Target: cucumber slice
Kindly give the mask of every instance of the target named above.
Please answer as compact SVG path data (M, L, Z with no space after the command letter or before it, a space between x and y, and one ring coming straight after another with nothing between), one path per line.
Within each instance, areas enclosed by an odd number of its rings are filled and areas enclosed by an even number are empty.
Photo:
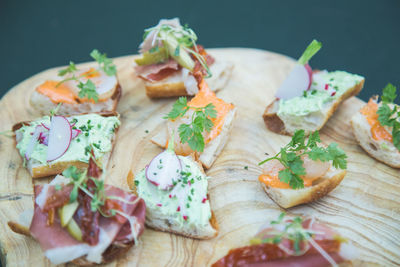
M72 237L79 241L82 241L82 232L78 225L74 219L71 219L68 224L67 227L68 232L70 233Z
M77 201L72 203L67 204L60 208L58 210L59 215L62 227L65 227L71 220L78 207L79 203Z
M135 59L136 64L140 66L145 65L149 65L159 63L167 60L168 58L168 52L166 48L164 47L160 47L157 51L151 52L148 51L142 54L142 57L140 58Z
M169 55L174 59L183 67L188 69L192 71L195 65L195 63L192 59L189 53L185 50L183 48L179 43L172 33L168 33L164 31L160 31L159 33L161 38L162 39L165 46L168 50Z

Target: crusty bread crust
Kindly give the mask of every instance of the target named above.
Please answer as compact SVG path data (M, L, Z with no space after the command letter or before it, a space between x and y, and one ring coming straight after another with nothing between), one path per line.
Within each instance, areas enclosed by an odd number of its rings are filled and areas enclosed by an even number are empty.
M202 153L197 156L202 164L206 169L210 168L218 156L221 152L229 138L229 134L233 126L233 122L236 114L236 107L230 111L226 116L222 129L220 133L216 138L212 140L207 144L206 144ZM168 139L167 126L160 131L155 134L151 139L151 142L165 149L165 145Z
M339 185L345 176L346 174L346 170L337 170L332 166L324 176L315 181L312 186L301 189L283 189L270 187L261 182L260 182L263 188L270 198L280 206L283 208L288 208L302 204L312 202L321 198L326 195Z
M85 255L72 261L75 264L79 266L91 266L105 264L110 262L123 255L134 245L134 241L130 241L132 242L125 243L113 244L109 246L103 254L102 261L100 264L88 261ZM29 228L18 223L13 221L9 221L8 224L9 227L13 232L24 235L28 237L32 237L30 233Z
M279 106L279 100L275 99L273 102L268 105L264 112L263 117L264 121L266 125L269 130L279 134L288 135L293 135L296 129L287 129L285 123L277 114ZM321 129L343 101L349 98L358 94L362 89L364 84L365 78L361 82L350 88L342 95L332 103L324 113L323 119L319 122L318 126L313 129L306 130L307 135L314 131Z
M83 102L76 104L72 104L64 103L60 106L58 110L58 114L63 115L70 115L86 113L109 112L115 112L121 96L122 92L121 86L118 84L112 96L106 100L95 103L89 102ZM56 108L58 104L51 101L49 97L41 94L34 90L31 95L30 99L30 103L32 107L36 110L42 115L49 114L50 110Z
M39 178L46 177L62 173L62 171L70 166L74 166L80 169L84 169L88 168L88 163L83 162L79 161L73 161L57 162L53 164L49 165L43 165L37 162L33 162L32 160L28 160L26 165L29 172L32 178ZM105 167L107 166L112 150L111 151L103 155L99 162ZM24 125L29 125L31 122L21 122L16 124L11 128L14 133ZM116 112L102 112L100 113L96 113L104 117L116 116L119 117L119 114ZM119 127L114 130L115 131L114 135L112 139L112 149L114 148L114 144ZM66 115L66 117L77 116L75 115ZM78 115L84 115L83 113ZM17 143L16 137L15 142Z
M189 96L184 83L181 79L181 71L179 71L173 75L166 78L160 81L156 82L144 81L145 85L146 91L147 96L151 98L162 98L182 96ZM223 62L217 61L209 67L214 76L206 80L209 86L213 91L217 91L225 87L229 80L232 73L233 68L233 64L229 62Z
M177 234L186 237L197 239L209 239L213 238L218 235L219 226L213 211L211 211L211 217L209 221L212 229L208 231L205 229L186 229L178 225L174 224L166 217L162 218L158 216L154 216L148 206L146 208L146 220L145 222L147 226L155 230ZM127 177L127 181L128 185L134 194L138 196L136 186L134 182L134 174L130 171ZM202 172L205 173L200 162L196 162ZM209 199L210 204L211 206L211 202Z
M362 148L372 157L394 168L400 168L400 153L394 145L390 142L383 140L375 140L372 136L371 131L371 127L366 119L364 115L358 112L351 118L351 123L354 135L356 139ZM382 145L385 145L388 149L386 150L382 149Z

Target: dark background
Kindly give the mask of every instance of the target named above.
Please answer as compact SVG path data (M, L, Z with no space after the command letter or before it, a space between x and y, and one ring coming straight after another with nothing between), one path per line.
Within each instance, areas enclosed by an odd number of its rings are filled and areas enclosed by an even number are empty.
M373 94L380 93L382 89L389 81L400 87L400 51L400 0L358 1L345 0L327 1L318 0L244 1L174 1L170 0L158 1L105 1L95 0L68 1L54 0L44 1L0 0L0 97L16 84L45 69L66 64L71 60L76 63L90 60L89 53L94 47L106 52L110 57L114 57L136 53L138 46L142 39L143 29L154 25L162 18L180 17L182 23L188 23L195 31L199 37L199 42L206 47L249 47L270 50L298 58L309 42L315 37L323 43L323 48L311 61L311 67L332 70L344 70L366 76L366 83L360 97L366 101Z

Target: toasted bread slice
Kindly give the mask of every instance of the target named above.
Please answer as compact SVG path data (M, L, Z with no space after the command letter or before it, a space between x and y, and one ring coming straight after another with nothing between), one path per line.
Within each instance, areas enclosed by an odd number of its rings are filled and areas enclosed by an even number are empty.
M80 169L84 169L88 167L88 163L81 161L77 160L59 161L54 162L51 164L44 164L41 162L32 158L26 161L26 167L33 178L37 178L46 177L62 173L64 170L70 166L74 166ZM18 130L25 125L30 125L30 122L21 122L14 125L12 129L15 134L15 138L17 145L22 139L22 135L16 130ZM103 154L101 158L97 159L99 164L105 168L106 168L112 151L112 149L108 152ZM101 113L95 113L105 117L109 117L114 116L119 117L119 114L115 112L105 112ZM119 127L116 127L114 133L111 138L111 146L113 149L117 131ZM79 115L69 115L66 117L79 116ZM79 114L82 115L86 114Z
M182 79L182 71L179 71L163 80L157 82L153 82L145 81L145 85L146 91L147 96L151 98L161 98L192 95L194 94L189 94ZM206 80L210 87L215 91L217 91L225 87L229 80L233 69L233 64L230 62L220 61L218 60L215 62L210 67L213 76Z
M147 226L160 231L168 232L180 235L191 238L200 239L210 239L217 236L219 228L215 215L211 209L211 217L207 225L203 225L200 227L196 227L192 225L185 223L182 224L177 218L162 212L162 209L152 208L152 205L146 205L146 220L145 222ZM127 179L127 183L134 193L134 194L138 195L138 191L135 182L135 178L132 172L129 172ZM196 162L196 165L199 169L203 175L205 175L204 171L200 163ZM205 203L204 205L209 205L212 203Z
M304 129L307 135L316 130L320 130L332 115L339 106L341 102L351 97L356 95L360 92L363 87L365 79L362 79L360 82L351 87L347 88L345 92L336 99L324 104L323 108L316 112L309 113L303 116L297 121L289 120L278 116L278 113L280 101L276 99L270 104L269 104L264 112L263 117L265 123L268 129L278 134L293 135L296 130L300 129Z
M224 147L229 137L229 134L233 126L233 122L236 112L236 107L227 114L221 131L219 135L215 138L205 145L203 152L198 155L199 160L206 169L210 168ZM152 137L151 142L161 147L165 148L167 143L168 137L167 127L165 127L157 133Z
M113 112L115 112L122 93L121 87L118 85L114 91L111 97L104 100L93 103L89 101L76 104L63 103L58 109L58 114L63 115L69 115L87 113ZM31 95L30 99L30 103L32 107L36 110L42 115L50 114L48 113L57 107L59 103L54 103L50 98L40 93L35 90Z
M317 200L326 195L330 192L337 186L341 183L346 174L346 170L339 170L331 166L327 173L322 177L313 182L312 186L299 189L284 189L271 187L261 182L263 188L270 198L283 208L288 208L302 204L311 202Z
M358 111L351 119L351 123L353 130L354 135L356 139L359 143L362 148L372 157L394 168L400 168L400 153L398 149L392 144L394 143L384 140L375 140L372 136L371 131L371 127L367 120L365 116Z

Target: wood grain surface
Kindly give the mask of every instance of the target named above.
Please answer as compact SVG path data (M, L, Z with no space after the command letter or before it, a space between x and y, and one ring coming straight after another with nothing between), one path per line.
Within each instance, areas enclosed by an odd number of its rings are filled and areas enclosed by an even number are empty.
M229 249L245 245L263 223L276 217L282 211L263 191L257 179L262 169L256 164L266 157L265 153L275 153L291 139L267 131L261 116L267 104L272 101L276 89L290 69L294 61L282 55L256 49L209 49L218 60L230 60L235 66L232 78L225 89L218 92L218 96L238 107L237 117L228 143L214 164L208 171L211 204L220 226L220 231L216 238L204 242L170 234L146 229L138 245L130 250L126 256L107 266L208 266L227 253ZM327 196L316 202L287 210L288 214L312 216L334 228L358 247L360 253L353 266L400 266L400 178L399 171L370 158L356 143L349 124L350 117L364 104L360 99L352 98L344 103L321 131L321 138L324 143L336 142L346 151L349 159L347 175L341 184ZM123 92L118 111L121 115L122 123L110 163L106 182L127 189L126 177L130 169L136 174L161 150L149 141L152 135L164 125L162 116L170 110L174 99L152 100L146 97L143 84L134 74L132 67L133 55L115 59ZM0 136L0 224L1 255L3 266L52 266L34 240L14 233L7 228L7 221L16 220L23 210L33 208L32 193L32 179L22 164L22 160L15 148L14 140L5 136ZM58 67L38 74L22 82L10 90L1 101L1 131L9 130L14 123L33 119L39 116L29 105L29 97L35 86L57 74ZM38 179L33 183L45 183L50 179Z

